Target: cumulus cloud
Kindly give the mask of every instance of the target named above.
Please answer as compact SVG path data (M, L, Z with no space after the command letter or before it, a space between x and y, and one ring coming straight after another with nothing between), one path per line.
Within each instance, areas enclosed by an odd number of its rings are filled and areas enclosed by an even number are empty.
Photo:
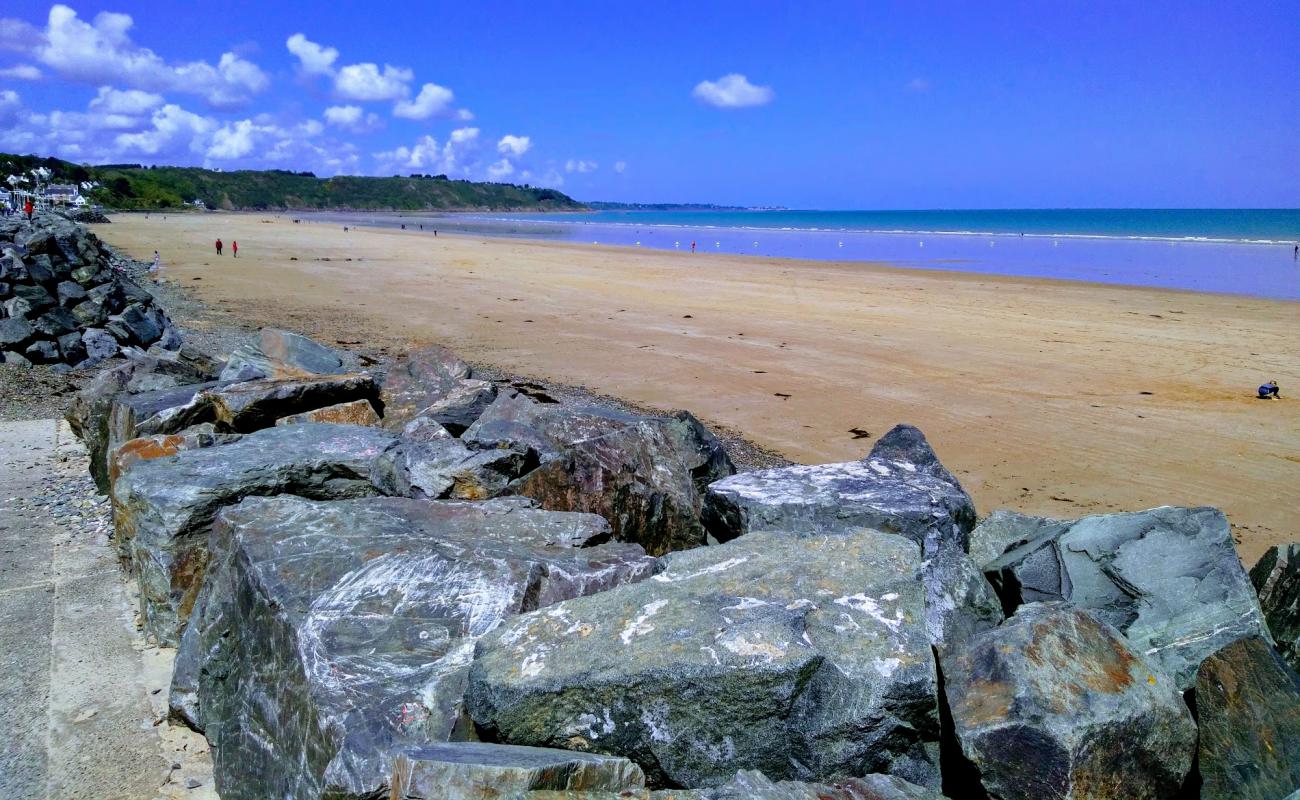
M565 164L565 171L571 173L588 173L596 170L598 166L597 162L578 159L568 159Z
M68 6L56 4L49 11L46 27L42 31L13 19L0 20L0 41L5 47L26 53L62 78L96 85L111 82L145 90L178 92L200 96L213 107L228 108L242 105L269 85L269 80L258 66L230 52L224 53L216 64L200 61L172 64L165 61L153 51L132 41L129 34L134 22L131 15L107 12L96 15L91 23L84 21Z
M342 106L333 106L326 108L323 115L326 123L345 130L358 133L374 130L381 126L382 122L375 113L366 113L360 106L350 105Z
M707 105L727 109L760 106L771 102L774 97L774 93L771 87L753 85L743 74L732 73L723 76L715 81L705 80L696 85L692 93L697 100Z
M409 84L414 76L411 70L386 64L381 69L376 63L360 63L342 67L335 76L334 83L335 92L340 99L361 101L403 100L409 93Z
M480 132L478 128L465 127L452 131L446 142L441 147L433 136L421 136L412 146L401 146L389 151L373 153L378 173L383 174L400 173L404 172L439 173L462 176L470 175L475 163L473 157L475 153Z
M339 55L339 51L332 47L327 47L310 41L301 33L295 33L286 40L286 48L299 59L301 72L311 75L327 75L333 73L333 65Z
M621 173L625 172L627 165L625 161L620 160L615 163L613 167L616 173Z
M503 155L512 156L517 158L525 154L531 147L531 139L527 136L508 135L502 137L497 144L497 151Z
M24 64L20 64L13 67L5 68L0 68L0 79L31 80L39 80L42 76L41 70L33 66Z
M161 95L133 89L127 90L120 90L107 86L101 86L95 98L90 101L89 108L93 111L109 114L138 115L151 111L164 103Z
M427 119L433 116L447 114L454 99L453 92L447 88L439 86L433 83L425 83L416 98L410 101L403 100L396 103L393 112L394 116L403 118L416 120Z
M507 158L503 158L487 167L487 173L490 179L495 180L500 180L513 174L515 170L513 165Z

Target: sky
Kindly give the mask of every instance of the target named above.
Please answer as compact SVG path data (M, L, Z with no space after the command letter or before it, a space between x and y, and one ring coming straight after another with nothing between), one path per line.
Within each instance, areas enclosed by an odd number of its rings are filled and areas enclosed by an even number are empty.
M0 5L0 151L53 155L83 163L138 163L383 175L414 173L551 186L582 200L685 202L832 209L1115 207L1300 207L1300 0L1242 2L815 2L456 2L84 2L68 5L9 0Z

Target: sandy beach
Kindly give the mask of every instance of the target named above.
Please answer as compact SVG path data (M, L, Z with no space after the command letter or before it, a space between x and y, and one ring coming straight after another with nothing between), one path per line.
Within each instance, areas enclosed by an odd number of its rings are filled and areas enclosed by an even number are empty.
M664 409L685 408L800 463L859 459L890 426L903 421L920 426L972 495L981 514L1003 507L1060 517L1171 504L1216 505L1230 516L1247 566L1268 546L1300 537L1292 518L1300 475L1300 329L1300 304L1223 295L894 269L878 265L719 256L442 235L292 222L289 216L251 214L118 215L95 233L140 260L161 251L164 276L239 319L294 328L331 343L360 343L398 347L425 342L445 343L467 358ZM1253 389L1268 378L1281 383L1282 401L1257 401ZM220 236L228 247L218 258L211 244Z

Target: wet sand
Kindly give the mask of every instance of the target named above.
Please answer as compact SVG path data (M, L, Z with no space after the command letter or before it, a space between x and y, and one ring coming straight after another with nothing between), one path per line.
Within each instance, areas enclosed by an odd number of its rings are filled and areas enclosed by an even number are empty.
M471 359L664 409L688 408L800 463L857 459L894 423L916 423L973 496L981 515L1001 507L1060 517L1173 504L1215 505L1227 512L1247 566L1272 544L1300 540L1292 506L1300 497L1300 398L1300 304L1252 298L1067 282L893 269L878 265L725 256L497 239L293 223L289 216L247 214L119 215L95 232L140 260L162 253L165 276L240 319L300 329L327 342L397 346L438 341ZM1253 388L1271 378L1281 382L1282 401L1255 401ZM228 245L220 258L212 247L218 236ZM230 257L231 240L239 241L239 259Z

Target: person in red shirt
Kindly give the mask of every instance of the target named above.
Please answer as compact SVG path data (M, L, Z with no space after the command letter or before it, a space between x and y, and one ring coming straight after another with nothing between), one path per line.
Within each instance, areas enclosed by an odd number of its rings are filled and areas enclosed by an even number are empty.
M232 246L231 244L232 254L233 257L237 258L238 252L238 246L237 241L232 240Z
M220 256L222 253L223 245L222 241L218 238L215 243L216 253Z
M32 202L30 198L26 202L24 207L24 211L30 224L34 211L34 207Z

